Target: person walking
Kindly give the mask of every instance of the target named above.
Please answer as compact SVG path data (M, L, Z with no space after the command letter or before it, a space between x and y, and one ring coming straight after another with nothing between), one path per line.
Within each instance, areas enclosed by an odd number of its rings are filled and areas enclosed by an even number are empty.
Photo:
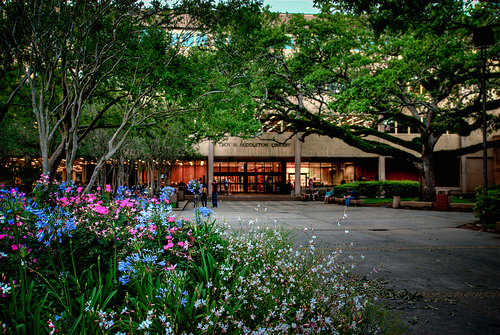
M310 190L313 191L314 187L314 183L312 178L309 179L309 183L308 185Z
M202 205L202 207L207 207L207 197L208 199L207 192L207 185L206 183L202 183L201 185L200 192L200 198Z
M214 179L211 184L212 186L212 207L217 207L217 193L218 183L217 179Z

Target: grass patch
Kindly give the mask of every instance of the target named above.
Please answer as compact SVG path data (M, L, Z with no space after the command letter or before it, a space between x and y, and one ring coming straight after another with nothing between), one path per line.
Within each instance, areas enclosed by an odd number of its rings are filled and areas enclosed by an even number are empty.
M451 196L451 202L454 203L475 203L475 198L468 198L455 196Z
M363 201L364 204L376 204L391 203L393 202L393 198L364 198ZM402 198L401 201L418 201L418 198Z
M393 198L364 198L363 201L366 204L376 204L391 203L393 202ZM468 198L464 198L457 196L452 196L451 198L451 202L454 203L475 203L475 199ZM401 198L401 201L418 201L418 200L417 196L413 198Z

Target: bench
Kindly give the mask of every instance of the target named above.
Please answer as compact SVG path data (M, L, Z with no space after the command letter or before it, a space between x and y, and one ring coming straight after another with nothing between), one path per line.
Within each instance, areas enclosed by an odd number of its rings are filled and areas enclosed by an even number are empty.
M468 212L473 212L475 204L473 203L450 203L449 206L451 211Z
M400 203L400 207L406 209L434 209L435 205L435 202L414 201L401 201Z
M350 201L350 205L353 206L362 205L364 203L363 199L359 199L357 200L353 199L351 200ZM335 197L331 199L336 203L342 205L344 204L344 198Z

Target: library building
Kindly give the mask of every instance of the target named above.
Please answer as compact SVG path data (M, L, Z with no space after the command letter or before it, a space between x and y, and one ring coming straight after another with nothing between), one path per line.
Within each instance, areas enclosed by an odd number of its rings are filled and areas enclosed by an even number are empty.
M307 187L310 178L318 188L337 186L343 182L387 180L418 180L418 172L412 164L397 159L367 153L346 144L340 140L323 136L309 135L303 143L296 138L288 139L288 134L264 133L258 137L250 139L231 137L217 143L206 141L199 146L199 151L207 160L179 162L166 183L173 186L185 184L190 180L199 178L208 183L215 179L220 183L229 182L229 193L259 193L294 194L297 182L301 188ZM454 160L441 161L437 156L435 164L436 187L463 193L474 192L476 187L482 184L483 176L483 159L482 152L459 157ZM458 148L481 141L481 134L465 138L454 134L446 134L439 140L436 150ZM494 162L498 153L492 148L488 153L488 179L491 184L500 182L500 175L495 174ZM395 135L404 137L416 135L407 133Z

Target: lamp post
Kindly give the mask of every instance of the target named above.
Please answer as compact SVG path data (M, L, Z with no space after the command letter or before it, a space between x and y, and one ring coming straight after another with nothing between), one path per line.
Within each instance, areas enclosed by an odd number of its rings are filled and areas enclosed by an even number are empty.
M481 75L481 86L480 95L482 102L482 119L483 141L483 223L488 223L487 210L487 189L488 185L487 174L487 138L486 105L486 87L485 83L486 61L486 51L487 47L492 45L495 43L494 38L494 30L490 27L487 26L483 27L474 28L473 35L473 42L475 46L480 48L482 62Z

